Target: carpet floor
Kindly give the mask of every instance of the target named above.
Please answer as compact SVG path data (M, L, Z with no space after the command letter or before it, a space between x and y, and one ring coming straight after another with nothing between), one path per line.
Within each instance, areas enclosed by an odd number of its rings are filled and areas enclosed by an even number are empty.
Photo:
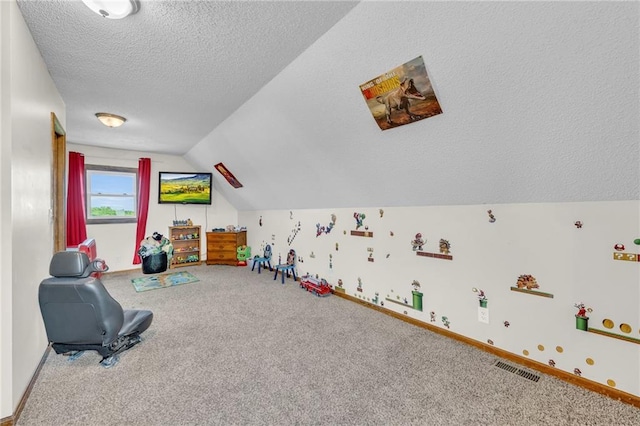
M100 355L89 351L73 362L51 351L16 425L460 425L640 425L640 409L542 374L537 383L494 366L496 356L333 295L322 299L304 291L289 278L284 285L266 270L261 275L247 267L211 266L202 265L185 268L200 280L195 283L137 294L130 281L140 273L107 274L102 280L109 291L125 308L151 309L155 318L142 343L120 355L120 362L109 370L99 366Z

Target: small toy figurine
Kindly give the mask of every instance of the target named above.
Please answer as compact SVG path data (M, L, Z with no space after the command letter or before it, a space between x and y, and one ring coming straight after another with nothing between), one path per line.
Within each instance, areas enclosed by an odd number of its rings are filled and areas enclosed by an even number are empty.
M518 278L517 284L517 288L525 288L528 290L539 288L537 281L532 275L528 274L523 274L525 275L520 275Z
M592 312L594 310L591 308L586 308L584 304L585 303L577 303L573 305L575 306L574 307L578 308L578 311L576 315L577 317L588 318L588 313Z
M510 325L509 321L504 321L504 323L503 323L506 328L508 328Z
M293 265L295 262L295 251L292 249L288 251L287 258L287 265Z
M583 224L582 222L578 220L578 222L577 220L574 224L578 229L582 228Z
M413 251L422 251L423 249L423 245L424 245L426 241L422 239L422 234L418 232L415 236L415 239L411 241Z
M444 254L448 254L450 253L450 249L451 247L449 241L444 239L440 239L439 243L439 247L440 253Z
M354 214L353 215L356 221L356 230L363 226L363 221L366 217L364 213L360 213L354 212Z
M548 363L551 367L555 367L556 364L554 360L553 359L549 359Z
M433 311L431 311L430 314L430 322L435 322L436 320L436 313Z
M442 319L443 325L447 328L449 329L450 327L450 323L449 319L445 316L443 316Z
M473 288L472 291L478 294L478 299L481 307L487 307L487 304L488 300L483 290L475 288Z
M581 372L582 373L580 369L578 368L574 368L574 371L573 371L575 375L580 376L581 376Z
M379 209L379 214L381 219L382 218L384 214L384 210L383 209Z
M487 212L489 216L489 221L490 223L494 223L496 220L495 216L492 214L492 210L487 210Z
M249 246L243 245L238 247L237 248L237 259L238 261L237 266L247 266L247 259L251 257L251 249Z
M415 280L414 279L411 285L413 286L413 287L415 291L419 291L420 286L421 288L419 281Z

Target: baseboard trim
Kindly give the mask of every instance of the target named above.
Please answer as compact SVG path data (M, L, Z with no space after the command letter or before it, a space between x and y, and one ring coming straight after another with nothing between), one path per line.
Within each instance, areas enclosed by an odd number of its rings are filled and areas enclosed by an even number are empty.
M512 353L496 347L430 324L362 300L342 292L337 292L333 291L334 295L359 304L411 324L428 330L472 346L497 356L532 369L557 378L569 383L606 396L634 406L640 408L640 397L636 396L632 394L609 387L597 382L557 369L547 365Z
M141 271L141 267L139 265L138 267L130 269L114 271L108 271L103 273L103 275L114 276L132 273L132 272Z
M46 360L51 349L51 346L47 346L41 359L35 371L12 416L0 419L0 426L11 426L15 425L19 418L24 408L41 370L43 367Z

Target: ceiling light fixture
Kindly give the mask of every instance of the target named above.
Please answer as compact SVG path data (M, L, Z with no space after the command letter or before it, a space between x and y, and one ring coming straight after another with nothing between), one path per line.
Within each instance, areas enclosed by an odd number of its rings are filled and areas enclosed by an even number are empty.
M112 128L121 126L121 125L128 120L124 117L118 115L107 113L100 112L95 114L95 115L101 123L108 127Z
M122 19L130 15L134 14L139 11L140 5L139 0L82 0L82 2L94 12L106 18L113 19Z

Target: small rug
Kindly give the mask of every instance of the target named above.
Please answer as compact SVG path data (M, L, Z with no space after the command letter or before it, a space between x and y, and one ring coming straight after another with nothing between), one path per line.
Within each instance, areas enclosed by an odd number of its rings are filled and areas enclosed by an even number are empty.
M161 288L165 288L199 281L199 279L190 273L185 271L181 272L167 273L164 274L146 276L138 278L133 278L131 281L137 292L141 292Z

